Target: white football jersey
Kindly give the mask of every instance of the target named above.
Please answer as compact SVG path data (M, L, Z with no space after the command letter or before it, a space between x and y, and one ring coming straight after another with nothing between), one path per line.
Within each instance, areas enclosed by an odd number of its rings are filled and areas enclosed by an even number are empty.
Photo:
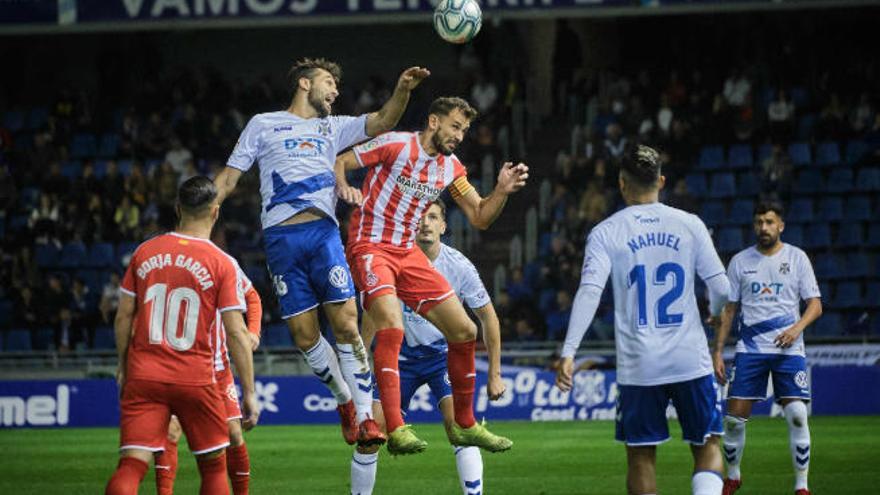
M434 267L446 278L453 290L465 306L474 309L482 307L491 301L474 265L460 251L441 243L439 255L433 262ZM401 302L403 313L405 337L400 354L400 361L415 360L434 354L447 352L447 344L444 336L434 325Z
M227 165L245 172L255 163L259 162L262 200L262 225L264 229L278 224L299 212L309 208L318 208L336 222L335 212L336 204L334 164L337 154L347 148L368 138L366 131L366 114L358 117L342 116L331 116L324 118L304 119L286 111L257 114L252 117L243 131L236 146L228 160Z
M778 334L789 328L800 319L800 301L821 297L818 285L810 260L802 250L789 244L783 244L783 248L772 256L763 255L753 246L742 251L733 257L728 268L728 276L731 286L729 300L740 304L742 319L740 339L737 344L737 352L804 355L803 334L789 348L783 349L776 346L774 340Z
M695 275L705 280L724 275L725 271L703 222L696 216L660 203L628 206L600 223L589 234L582 271L581 285L595 285L603 290L610 273L613 282L617 359L617 381L624 385L648 386L685 381L701 377L714 372L694 291Z

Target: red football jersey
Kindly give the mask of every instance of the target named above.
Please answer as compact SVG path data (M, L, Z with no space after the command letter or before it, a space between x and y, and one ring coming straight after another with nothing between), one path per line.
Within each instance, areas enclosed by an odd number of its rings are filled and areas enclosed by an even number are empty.
M204 385L214 383L214 365L216 330L215 318L224 311L245 311L243 287L237 262L210 241L174 233L156 237L140 245L133 255L120 288L122 292L135 298L136 306L132 338L128 349L127 378L191 385Z

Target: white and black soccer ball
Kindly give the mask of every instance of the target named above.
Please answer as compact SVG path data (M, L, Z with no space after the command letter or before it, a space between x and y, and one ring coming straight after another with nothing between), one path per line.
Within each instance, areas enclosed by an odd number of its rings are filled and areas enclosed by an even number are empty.
M435 30L441 38L448 42L458 44L467 43L475 37L480 30L482 22L482 14L480 6L476 0L441 0L433 13L433 23Z

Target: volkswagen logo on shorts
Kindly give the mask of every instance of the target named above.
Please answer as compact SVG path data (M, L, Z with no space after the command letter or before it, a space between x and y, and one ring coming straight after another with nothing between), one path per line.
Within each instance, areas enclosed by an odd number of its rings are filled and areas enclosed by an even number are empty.
M795 375L794 380L797 386L803 389L806 389L808 385L806 372L802 371L798 371Z
M342 289L347 287L348 283L348 275L346 269L341 266L337 265L330 270L329 275L329 281L334 287Z

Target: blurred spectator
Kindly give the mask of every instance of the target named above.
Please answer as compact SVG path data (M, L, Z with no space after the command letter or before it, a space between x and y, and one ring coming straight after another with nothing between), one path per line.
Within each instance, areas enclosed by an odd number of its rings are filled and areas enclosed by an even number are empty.
M165 155L165 162L169 164L174 171L179 174L184 174L187 170L187 163L193 160L193 156L191 151L184 147L183 144L179 138L175 136L171 140L171 146L169 150Z
M71 304L70 308L71 318L71 347L75 347L79 344L83 347L87 346L93 340L93 336L95 323L95 315L88 288L80 278L74 278L71 289Z
M585 222L588 229L591 228L603 220L607 216L608 206L608 201L600 182L596 180L591 180L588 184L586 189L582 195L579 207L579 218Z
M119 303L119 298L120 278L117 272L112 272L108 282L103 286L101 297L99 304L99 309L103 322L109 324L113 322L113 318Z
M698 201L691 194L684 179L678 179L676 182L671 194L669 196L666 201L668 205L688 212L696 214L698 209Z
M481 72L476 75L476 81L471 90L471 100L474 104L477 110L483 115L489 115L493 111L498 99L498 90L495 84L491 81L487 80L484 74Z
M33 291L28 285L15 292L16 296L14 307L13 325L18 328L23 328L31 330L36 330L40 322L40 309L36 302Z
M794 105L788 97L784 90L780 90L777 95L777 98L768 105L768 119L771 137L776 142L786 143L790 140L793 127L795 109Z
M780 144L774 145L770 156L765 159L761 165L762 173L762 190L765 194L774 195L787 199L789 186L791 180L792 164L787 152L786 154Z
M567 290L559 290L556 295L556 307L547 314L546 318L547 336L547 340L560 341L564 339L571 314L572 302L571 296Z
M534 342L540 340L533 327L526 318L519 318L514 322L515 336L516 341L523 342Z
M69 334L71 318L70 310L71 302L71 298L69 293L65 291L61 280L57 275L51 274L48 278L47 289L39 295L43 305L41 312L44 323L55 330L55 342L59 346L59 350L69 350L70 346Z
M533 288L524 279L522 268L514 268L511 273L511 278L506 287L506 291L512 303L515 304L529 300L534 296Z
M121 238L137 238L136 234L140 223L140 212L138 206L132 202L129 196L125 195L122 199L114 214L114 222Z
M751 91L751 83L743 70L734 70L724 82L723 91L723 95L727 104L732 107L741 107L746 105L748 97Z
M28 220L28 226L32 229L36 242L46 244L53 241L57 243L56 231L59 218L59 211L58 202L46 193L42 193L39 198L39 203L36 209L33 210Z

